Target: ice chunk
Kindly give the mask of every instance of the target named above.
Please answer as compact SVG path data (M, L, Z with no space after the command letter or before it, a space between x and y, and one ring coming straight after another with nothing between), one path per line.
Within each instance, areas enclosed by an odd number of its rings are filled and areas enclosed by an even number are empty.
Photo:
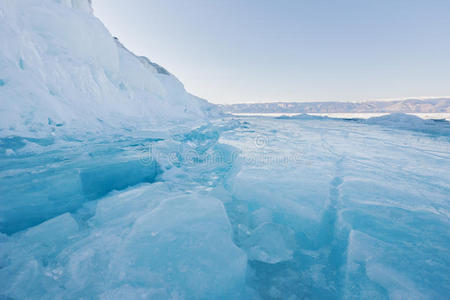
M139 282L144 285L154 286L176 292L186 297L198 298L209 297L213 298L238 295L243 287L246 265L246 258L244 253L231 242L231 231L221 202L211 197L200 197L187 195L166 200L154 210L138 219L129 235L122 245L118 256L124 259L113 263L113 268L116 268L117 280L124 283ZM158 275L158 283L151 277L143 277L144 272L151 272Z
M69 239L71 235L72 235L78 231L78 225L70 213L66 213L59 216L49 220L37 226L31 228L25 232L20 236L21 242L33 244L38 244L49 245L61 243Z
M81 183L84 196L89 200L98 199L113 190L121 190L139 183L153 183L161 171L155 161L145 165L142 161L136 160L138 161L130 161L99 166L84 170L80 174Z
M64 214L2 241L1 253L0 284L2 295L14 298L26 298L28 294L40 299L46 295L51 298L101 297L110 299L125 295L129 298L141 296L153 298L240 298L245 292L245 278L247 261L245 253L231 242L231 229L222 204L218 199L197 193L188 193L172 190L167 184L157 183L114 193L100 200L94 217L79 232L79 226L70 214Z
M257 227L262 224L265 223L271 223L273 218L272 217L272 213L270 209L263 207L256 210L251 213L251 222L253 227Z
M286 261L292 259L295 246L295 236L293 230L283 225L272 223L264 223L257 227L243 243L242 245L246 250L249 260L256 260L272 264Z
M346 289L346 296L352 295L364 298L383 298L388 297L391 299L423 299L432 296L438 297L440 292L437 290L427 290L427 297L422 292L427 289L423 286L429 284L426 279L424 282L422 276L408 272L409 267L406 259L398 257L399 262L396 265L404 265L402 269L396 268L391 260L397 255L414 260L414 251L407 250L400 245L391 244L374 238L361 232L355 230L350 233L347 260ZM428 266L426 262L423 266L425 270L416 271L426 275ZM416 265L415 261L410 264Z
M45 298L50 291L61 294L63 292L59 288L53 284L54 280L59 278L61 274L61 270L56 268L51 263L55 256L70 243L78 232L79 228L77 223L69 213L67 213L49 220L22 233L16 235L4 241L0 250L0 297L5 297L10 296L14 299L39 298Z
M38 164L43 169L38 172L30 172L26 170L14 170L16 176L8 176L7 172L0 173L1 184L0 189L1 194L0 201L1 205L0 212L0 231L10 234L38 224L53 217L66 212L74 212L82 206L85 202L97 199L114 190L121 190L137 184L154 182L161 171L156 162L144 163L136 159L123 162L112 162L116 157L103 153L103 160L98 159L81 165L65 164L63 159L55 159L51 153L44 153L37 157L30 156L25 159L29 165ZM23 158L16 158L9 168L13 168L15 165L23 163ZM14 185L16 189L10 189L7 185Z

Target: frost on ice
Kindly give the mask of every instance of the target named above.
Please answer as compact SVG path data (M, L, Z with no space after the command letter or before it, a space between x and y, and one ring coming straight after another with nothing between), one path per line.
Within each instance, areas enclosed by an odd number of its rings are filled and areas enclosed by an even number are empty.
M445 299L450 291L449 226L450 162L448 121L426 121L405 115L395 115L367 120L340 120L308 116L273 118L223 116L214 106L187 93L180 82L166 70L147 58L136 56L110 35L101 22L93 16L90 1L62 1L0 0L0 298L11 299L421 299Z

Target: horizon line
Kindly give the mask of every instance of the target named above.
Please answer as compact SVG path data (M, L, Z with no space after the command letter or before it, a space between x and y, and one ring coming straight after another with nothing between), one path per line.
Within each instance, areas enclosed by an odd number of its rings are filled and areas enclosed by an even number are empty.
M217 105L228 105L251 104L257 104L280 103L337 103L357 103L380 102L398 101L417 100L422 100L445 99L450 99L450 96L421 96L419 97L412 97L390 98L381 98L369 100L285 100L287 101L279 100L270 100L258 102L238 102L232 103L216 102L208 101Z

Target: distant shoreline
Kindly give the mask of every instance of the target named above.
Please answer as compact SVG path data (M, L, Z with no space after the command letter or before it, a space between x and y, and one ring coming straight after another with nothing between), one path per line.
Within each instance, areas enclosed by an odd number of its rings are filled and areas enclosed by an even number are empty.
M254 103L248 104L244 103L238 104L220 105L225 113L230 113L259 114L263 113L292 114L299 114L303 113L310 114L352 114L356 113L361 114L375 114L401 113L424 114L439 113L443 114L450 113L450 98L432 98L428 99L416 99L385 101L372 101L356 103L352 102L280 102Z
M307 113L308 115L317 116L324 116L332 118L341 119L350 118L367 119L373 117L377 117L387 115L391 113ZM444 119L450 122L450 113L406 113L412 115L419 117L423 119L440 120ZM303 113L231 113L232 115L239 116L265 116L270 117L291 116L300 115Z

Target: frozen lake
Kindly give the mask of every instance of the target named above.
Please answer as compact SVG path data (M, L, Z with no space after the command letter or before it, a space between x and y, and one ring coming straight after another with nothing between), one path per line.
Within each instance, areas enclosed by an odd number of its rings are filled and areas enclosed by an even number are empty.
M175 76L147 57L136 55L119 41L92 12L91 0L0 1L0 299L120 299L182 300L199 299L284 299L448 299L450 294L450 127L449 114L394 115L342 114L281 116L225 116L219 107L189 93ZM207 89L215 90L219 98L231 98L208 79L227 80L271 98L290 91L285 79L294 79L293 87L298 88L298 76L289 76L293 69L312 75L302 81L312 89L327 89L334 77L327 70L334 65L342 79L349 82L348 64L338 58L318 69L313 58L310 62L314 72L292 65L293 59L271 59L276 71L265 65L269 61L261 51L233 51L251 44L245 39L233 40L231 53L220 45L220 66L226 66L226 58L247 70L229 75L217 64L220 75L201 80ZM145 20L160 22L165 26L140 26L140 22L122 23L142 27L144 38L134 40L164 47L166 41L183 66L192 67L191 77L214 69L214 65L204 69L192 55L196 42L206 42L204 62L210 62L210 38L200 39L183 33L178 40L175 36L146 33L145 29L187 29L172 22L180 18L158 13L157 9L138 9ZM220 21L231 20L234 25L259 25L246 28L258 39L271 36L291 42L282 35L259 30L262 21L285 21L272 0L271 8L261 15L261 3L254 0L255 11L234 4L206 5L207 0L198 2ZM348 33L348 21L358 21L363 27L349 33L363 34L363 40L370 41L364 26L374 22L357 14L351 6L349 19L320 4L319 15L347 27L330 31ZM215 33L217 28L195 9L195 4L186 1L184 8L166 11L184 14L191 25L207 24L203 33ZM239 52L254 53L265 62L258 64L257 85L252 84L247 56L240 62L232 57ZM423 29L429 20L411 16L408 9L401 14L420 25L420 31L435 39L435 31ZM420 72L420 67L431 66L427 54L422 65L414 60L413 74L427 76L433 72ZM342 56L335 39L318 39L302 48L330 40L332 53ZM122 17L133 17L131 1L115 1L127 8ZM241 24L223 10L225 6L244 17ZM270 95L258 88L264 77L269 81ZM419 107L448 107L434 102L429 106L422 101ZM302 32L321 33L326 31L299 27ZM179 51L179 42L187 42L189 51ZM257 23L248 21L252 12L260 16ZM365 71L376 70L361 61ZM282 90L271 84L279 78ZM225 88L239 95L245 90ZM400 76L385 69L381 74ZM294 10L293 20L302 20ZM139 27L127 31L137 35Z
M55 136L50 139L27 139L18 137L2 139L0 182L1 206L0 217L3 234L1 238L0 291L16 297L57 298L100 297L114 299L125 295L132 298L169 298L176 294L182 298L221 297L231 299L334 299L338 298L391 299L444 299L450 290L448 250L450 246L449 218L450 160L448 122L409 120L415 124L413 130L396 129L391 120L380 119L374 124L346 120L311 117L277 119L265 117L226 117L192 130L134 132L92 137Z

